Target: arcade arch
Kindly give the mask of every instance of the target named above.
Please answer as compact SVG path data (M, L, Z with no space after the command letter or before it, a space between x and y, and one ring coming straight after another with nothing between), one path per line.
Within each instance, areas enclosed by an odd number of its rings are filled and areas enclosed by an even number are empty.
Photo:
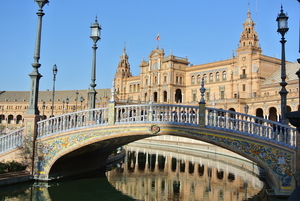
M176 89L175 96L175 102L178 103L182 103L182 93L180 89Z

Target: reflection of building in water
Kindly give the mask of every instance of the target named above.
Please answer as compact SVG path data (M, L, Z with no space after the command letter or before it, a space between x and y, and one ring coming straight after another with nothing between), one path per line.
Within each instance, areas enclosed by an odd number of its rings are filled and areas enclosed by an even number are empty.
M166 146L162 146L150 147L150 144L140 143L134 143L126 147L127 153L125 161L120 168L116 168L106 174L110 183L123 193L139 200L202 200L243 200L255 195L262 189L263 184L256 175L259 173L257 167L249 161L221 152L207 153L196 155L195 150L181 149L176 148L172 150ZM204 143L204 146L213 146Z

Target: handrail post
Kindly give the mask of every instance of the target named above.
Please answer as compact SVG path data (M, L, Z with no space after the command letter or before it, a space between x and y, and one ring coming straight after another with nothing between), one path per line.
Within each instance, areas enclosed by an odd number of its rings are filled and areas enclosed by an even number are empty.
M108 105L108 125L114 125L115 123L116 114L115 105L116 105L115 101L110 101Z
M152 97L150 97L150 103L149 101L150 107L148 113L148 121L153 121L153 104L152 106L153 102L152 101Z
M108 125L114 125L116 120L116 112L115 105L116 107L115 96L115 84L114 79L112 83L111 93L111 97L109 102L108 111Z
M206 103L204 98L204 94L206 90L204 87L204 76L202 79L201 89L200 87L201 98L199 104L199 125L200 127L204 127L206 124Z

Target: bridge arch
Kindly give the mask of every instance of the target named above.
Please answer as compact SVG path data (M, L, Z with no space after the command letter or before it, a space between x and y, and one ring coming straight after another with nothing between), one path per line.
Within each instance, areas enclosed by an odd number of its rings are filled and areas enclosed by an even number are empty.
M292 167L293 161L295 157L293 150L275 144L269 141L261 140L235 132L223 130L214 130L209 128L189 125L182 126L177 123L170 123L156 122L157 124L150 123L143 123L112 125L94 127L89 129L75 130L54 135L42 138L37 141L36 158L37 163L35 169L35 178L41 180L46 180L52 177L68 176L62 167L72 168L72 165L80 164L79 168L91 165L95 160L87 160L84 164L83 162L86 157L90 153L103 163L113 149L131 142L148 137L159 135L171 135L185 137L195 139L213 144L227 149L245 157L253 161L266 170L269 179L276 189L280 189L281 191L288 190L293 186L292 174L294 167ZM76 157L78 154L82 154L82 157ZM97 167L94 166L87 170ZM67 163L65 167L63 162Z

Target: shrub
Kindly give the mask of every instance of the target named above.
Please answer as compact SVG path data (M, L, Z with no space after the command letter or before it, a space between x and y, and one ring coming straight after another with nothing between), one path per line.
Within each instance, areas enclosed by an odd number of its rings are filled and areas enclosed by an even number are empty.
M0 162L0 173L4 173L7 172L7 164L5 163Z
M0 164L0 173L12 172L21 171L26 169L26 166L25 166L20 163L13 161L9 161L11 162L1 163Z

